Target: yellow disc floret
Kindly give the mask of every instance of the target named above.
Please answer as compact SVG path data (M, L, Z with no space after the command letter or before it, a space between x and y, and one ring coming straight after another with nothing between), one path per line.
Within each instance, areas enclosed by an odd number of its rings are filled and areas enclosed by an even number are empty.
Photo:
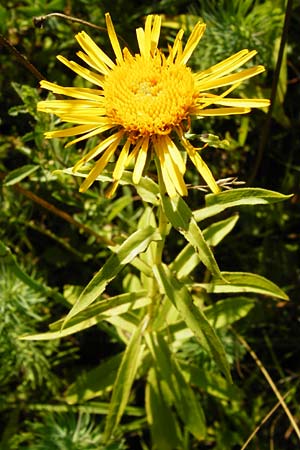
M104 88L106 115L115 123L119 125L133 137L157 135L164 135L169 133L184 120L188 117L189 111L194 104L197 97L194 78L189 68L183 65L168 63L159 52L148 60L138 55L133 57L125 53L123 62L105 77Z

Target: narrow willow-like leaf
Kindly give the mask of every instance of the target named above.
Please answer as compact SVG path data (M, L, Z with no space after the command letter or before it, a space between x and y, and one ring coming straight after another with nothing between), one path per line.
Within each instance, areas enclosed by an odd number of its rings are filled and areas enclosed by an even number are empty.
M139 184L134 184L132 180L132 173L129 171L124 171L120 183L122 185L132 185L136 189L142 200L146 202L154 205L158 205L159 201L158 199L159 189L158 185L151 179L146 176L141 178ZM69 175L76 176L82 178L86 178L88 174L87 172L78 172L78 171L74 173L73 168L69 168L55 171L58 173L61 172ZM104 182L109 180L109 182L113 181L112 171L105 170L102 174L97 177L96 180Z
M146 297L146 291L141 291L136 293L128 293L113 297L109 299L102 300L97 302L75 316L71 318L63 329L62 328L65 319L61 319L51 324L50 327L51 331L37 334L23 336L19 339L26 340L49 340L58 339L78 332L91 327L104 320L108 320L125 312L129 309L136 309L141 308L148 304L151 300Z
M161 239L160 235L153 227L149 226L149 227L137 231L130 236L109 258L104 265L85 288L65 319L65 324L74 316L85 309L101 295L105 289L108 283L112 281L124 266L129 263L139 254L145 251L148 246L152 241Z
M224 299L220 300L214 304L208 307L204 310L206 316L209 322L216 328L220 328L226 326L228 326L246 316L249 312L255 305L255 300L250 298L238 296L236 297L231 297Z
M277 285L264 277L256 274L243 272L222 272L223 280L218 278L214 279L209 283L198 284L194 284L195 287L203 287L207 292L219 294L220 293L257 293L285 300L289 299L286 293L280 289Z
M240 401L241 397L241 393L238 387L234 384L228 382L220 373L192 363L180 361L181 370L185 378L189 384L203 391L203 390L212 396L223 400Z
M187 244L181 251L170 265L170 269L174 272L179 280L188 276L195 268L200 262L200 258L191 244ZM215 223L210 226L203 231L203 236L208 244L212 246L216 246L234 227L238 219L238 215L234 215L229 218Z
M95 368L80 375L75 382L70 385L65 396L66 402L69 404L81 403L101 395L105 391L113 386L118 368L120 365L123 354L121 353L108 359Z
M132 335L124 353L117 375L114 385L108 414L106 420L104 434L104 441L107 442L118 425L125 410L129 397L132 385L143 353L144 347L142 343L142 335L147 317L142 321L141 321L139 326Z
M167 217L173 226L175 228L181 233L194 248L200 259L210 272L216 277L220 276L220 270L212 252L194 218L191 210L181 197L177 197L173 199L164 196L162 199L163 208Z
M151 349L153 357L155 361L155 367L159 375L159 380L165 380L168 386L170 395L172 396L174 406L176 409L181 419L188 429L197 439L202 440L206 434L206 430L205 417L201 406L193 391L190 386L186 381L174 356L170 354L170 350L163 337L159 334L153 335L150 338L152 342Z
M14 185L15 184L21 181L28 176L37 170L41 166L35 165L25 165L12 171L4 178L3 185L8 186Z
M286 200L293 195L285 195L274 191L258 188L239 188L225 191L218 194L209 194L205 196L206 203L206 207L194 211L194 217L197 222L213 216L231 207L246 205L270 204L285 200Z
M239 216L236 214L228 218L217 222L210 225L210 226L203 230L203 235L208 245L215 247L230 233L236 224L238 220Z
M162 292L164 292L180 313L182 318L193 332L203 347L212 354L221 371L222 371L228 380L231 381L231 377L228 363L223 345L205 316L204 313L193 304L193 300L186 286L178 281L171 273L167 266L162 264L153 267L153 272Z
M35 411L56 412L58 413L74 411L72 412L78 413L78 411L85 413L105 415L108 413L109 408L109 404L106 402L98 402L94 401L84 405L68 405L64 402L63 404L42 404L32 403L27 405L28 411ZM136 417L142 417L145 413L144 408L135 407L131 406L126 406L124 413L125 414Z
M206 317L210 324L216 329L233 324L235 322L246 316L255 304L255 300L250 298L238 296L239 297L231 297L221 300L214 304L205 308L204 311ZM193 332L187 327L186 323L182 320L175 323L167 323L163 329L165 328L168 333L173 336L174 345L180 349L181 342L191 338L193 336Z
M177 423L175 415L167 403L162 394L160 383L153 368L149 372L147 380L145 395L145 404L147 416L147 420L149 424L152 437L152 442L155 442L157 449L162 450L173 450L176 448L183 448L183 443L179 435L179 427Z
M174 272L179 280L188 276L195 268L200 262L200 259L194 248L191 244L187 244L181 251L170 265L170 269Z

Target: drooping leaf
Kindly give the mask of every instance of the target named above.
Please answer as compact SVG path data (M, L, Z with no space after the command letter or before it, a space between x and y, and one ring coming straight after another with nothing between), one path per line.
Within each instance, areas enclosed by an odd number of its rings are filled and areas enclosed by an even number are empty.
M104 434L104 441L108 441L119 423L126 408L131 390L144 349L144 345L142 343L142 335L147 317L145 318L136 329L132 335L123 355L123 356L114 385L108 414L106 420Z
M166 265L161 264L153 267L153 272L161 290L174 305L180 313L182 318L193 332L203 347L205 349L212 354L221 371L222 371L228 380L231 381L231 377L228 363L223 345L202 311L194 305L192 297L186 286L178 281L171 273Z
M162 393L159 380L153 368L151 368L148 374L145 396L145 403L147 416L147 420L149 424L152 437L152 441L156 444L157 448L161 450L173 450L176 448L183 448L183 444L179 434L179 427L177 423L175 415L163 396Z
M171 354L170 349L161 335L152 333L147 342L150 343L150 349L155 362L155 366L160 380L165 380L165 382L168 387L168 395L177 411L179 416L187 428L196 438L200 440L204 439L206 432L205 416L200 403L192 389L186 381L176 360L174 355Z
M223 293L256 293L266 295L272 297L288 300L287 294L271 281L260 275L244 272L222 272L223 279L216 278L209 283L196 284L193 286L203 287L207 292L216 294Z
M66 402L69 404L81 403L101 395L104 391L113 386L117 372L119 366L123 355L120 353L109 358L98 366L87 372L80 374L77 380L69 386L65 396Z
M203 230L203 235L208 245L215 247L226 237L226 235L230 233L236 224L238 220L239 216L236 214L228 218L214 223L210 225L210 226Z
M153 227L149 226L149 227L137 231L130 236L108 259L104 265L100 270L93 278L85 288L65 319L65 324L74 316L85 309L101 295L105 289L108 283L112 281L124 266L132 261L136 256L145 251L148 246L152 241L161 239L160 235Z
M214 304L205 308L204 312L209 322L216 328L220 328L226 326L228 326L246 316L249 312L255 305L255 300L247 297L238 296L236 297L231 297L220 300Z
M200 259L210 272L216 277L220 276L220 270L212 252L194 218L191 210L181 197L177 197L173 199L163 196L162 201L163 207L167 217L173 226L175 228L181 233L194 248Z
M104 320L108 320L123 314L130 309L134 309L143 307L148 304L150 300L146 296L146 291L141 291L136 293L127 293L99 301L88 307L69 320L64 328L61 327L66 319L61 319L55 322L50 325L50 331L43 333L22 336L20 339L25 340L50 340L62 338L67 336L84 330L91 327Z
M190 362L184 362L180 361L180 366L183 373L186 379L189 384L207 392L210 395L217 398L231 401L236 400L240 400L241 396L241 392L236 385L228 382L221 374Z
M197 222L218 214L228 208L246 205L270 204L285 200L286 200L293 195L285 195L274 191L258 188L238 188L230 190L224 191L218 194L209 194L205 196L206 203L206 207L194 211L194 217Z
M11 186L21 181L28 176L37 170L40 167L37 165L25 165L21 167L11 171L5 178L3 182L4 186Z

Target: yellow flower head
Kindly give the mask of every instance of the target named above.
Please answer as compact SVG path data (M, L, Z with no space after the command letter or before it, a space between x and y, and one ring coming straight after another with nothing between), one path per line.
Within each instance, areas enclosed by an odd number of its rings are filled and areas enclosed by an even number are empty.
M108 136L104 138L74 166L73 171L77 171L86 163L95 158L99 157L79 189L85 192L102 172L115 154L116 160L112 176L114 181L109 194L114 192L125 168L134 161L132 180L137 185L142 177L148 155L155 155L160 164L163 182L167 192L171 197L177 195L187 195L187 189L183 178L186 168L183 157L174 140L181 143L180 148L186 152L202 176L213 192L218 192L219 188L210 171L197 150L185 137L185 133L189 127L191 117L198 117L249 113L251 107L267 107L270 101L263 99L252 99L230 98L226 96L243 81L264 71L264 66L253 67L235 72L244 64L254 56L257 52L245 49L204 71L193 73L186 64L205 31L205 24L199 23L195 26L185 45L182 44L183 30L178 32L172 47L170 45L166 56L158 47L161 24L161 16L147 16L144 29L140 28L136 30L138 44L140 53L132 55L127 48L121 49L109 13L106 17L107 30L115 55L114 61L105 54L85 32L77 33L76 38L82 49L77 54L91 69L82 66L61 56L57 58L73 71L94 85L94 88L63 87L43 80L41 86L56 94L64 95L72 99L62 100L48 100L39 102L38 111L56 114L62 121L74 124L71 128L46 133L47 138L79 136L67 144L67 146L111 130ZM224 88L224 92L217 95L210 92L213 88Z

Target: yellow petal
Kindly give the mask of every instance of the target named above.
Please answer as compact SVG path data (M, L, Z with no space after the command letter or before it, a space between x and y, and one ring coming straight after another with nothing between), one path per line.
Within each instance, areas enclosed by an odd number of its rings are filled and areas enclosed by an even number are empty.
M54 83L49 82L43 79L40 83L41 87L50 91L56 94L60 94L79 99L99 101L99 96L103 95L103 91L95 89L74 87L66 87L60 86Z
M244 49L209 68L196 74L196 80L203 80L205 77L207 82L209 78L218 78L232 72L241 66L254 57L257 53L255 50L251 51Z
M142 138L138 139L135 146L132 151L128 156L126 163L126 168L132 161L132 160L136 159L137 156L141 146L143 143L145 138Z
M177 147L175 143L168 137L170 136L165 136L165 144L172 159L177 166L179 171L183 174L185 173L186 169L186 167L180 152Z
M138 151L134 168L132 178L134 184L138 184L140 181L144 168L148 153L149 139L148 135L145 139L144 137L144 139L139 151Z
M109 146L101 157L95 164L93 168L88 175L80 187L80 192L85 192L92 184L95 180L102 172L115 152L119 142L115 142Z
M91 82L92 83L97 85L101 87L103 86L103 80L101 76L92 72L73 61L69 61L65 58L63 56L59 55L60 56L57 56L58 60L68 67L83 78Z
M123 57L121 48L115 31L111 18L109 13L106 13L105 16L107 28L108 33L111 44L115 53L116 57L119 62L123 61Z
M118 146L121 139L122 139L123 135L123 131L120 131L110 136L103 141L101 142L92 149L82 158L76 163L73 169L73 173L79 170L81 166L88 162L92 159L96 157L108 147L111 145L116 144L116 146Z
M246 69L240 72L219 78L208 81L205 80L198 83L197 84L198 89L201 91L218 88L224 86L231 84L237 83L250 78L257 75L265 70L264 66L257 66L252 68Z
M171 179L176 190L180 195L184 196L188 195L186 186L183 177L182 173L179 171L178 167L174 162L169 152L165 150L164 158L165 156L165 169L167 172L170 179Z
M104 63L101 63L101 61L96 61L93 59L88 55L81 51L79 51L75 54L87 64L91 67L105 76L109 74L110 70Z
M157 48L159 40L161 27L161 16L155 14L153 24L151 31L151 50L152 54L154 53Z
M201 157L197 151L197 149L192 146L189 141L185 139L181 133L180 138L182 143L186 149L189 156L192 161L196 167L200 174L207 184L213 193L219 193L221 190L214 178L209 168Z
M237 98L239 99L233 98L225 98L218 100L214 101L214 104L225 105L223 106L241 107L239 106L246 108L259 108L268 107L270 104L270 100L266 99L251 99Z
M45 132L45 137L49 139L51 138L68 137L73 136L91 131L95 129L95 127L91 127L90 125L81 125L77 126L60 130Z
M185 46L181 55L177 57L176 62L180 63L181 64L186 64L188 60L192 54L198 44L204 33L206 28L206 25L199 22L198 22L192 31Z
M198 112L199 116L221 116L228 115L245 114L250 112L251 110L250 108L234 107L227 107L229 108L224 107L226 108L221 108L203 109L199 108ZM198 113L196 112L192 112L196 114ZM195 111L197 111L196 108Z
M136 28L136 34L139 48L140 52L141 55L146 58L147 57L149 58L150 55L149 52L147 53L145 41L145 33L143 29L142 28L138 28L137 30Z
M99 62L99 69L101 69L104 65L112 69L116 66L113 62L93 40L86 32L82 31L75 36L78 42L82 48L97 66Z
M182 36L183 38L184 30L182 29L180 29L177 34L173 44L173 47L170 47L169 51L169 55L167 59L168 62L172 63L174 60L178 52L182 45Z
M66 144L65 148L68 148L73 145L83 140L88 139L98 134L102 133L107 130L112 128L112 125L110 124L106 124L99 127L98 127L95 129L90 131L79 138L77 138Z
M172 180L169 176L169 175L168 171L166 167L164 150L159 139L153 139L154 148L158 158L161 167L161 171L163 180L166 190L168 194L171 198L176 196L177 192L174 185Z
M125 168L125 164L127 159L130 147L131 144L129 139L127 139L127 140L121 151L116 163L115 166L113 173L113 179L116 180L120 180L122 176L123 172Z

